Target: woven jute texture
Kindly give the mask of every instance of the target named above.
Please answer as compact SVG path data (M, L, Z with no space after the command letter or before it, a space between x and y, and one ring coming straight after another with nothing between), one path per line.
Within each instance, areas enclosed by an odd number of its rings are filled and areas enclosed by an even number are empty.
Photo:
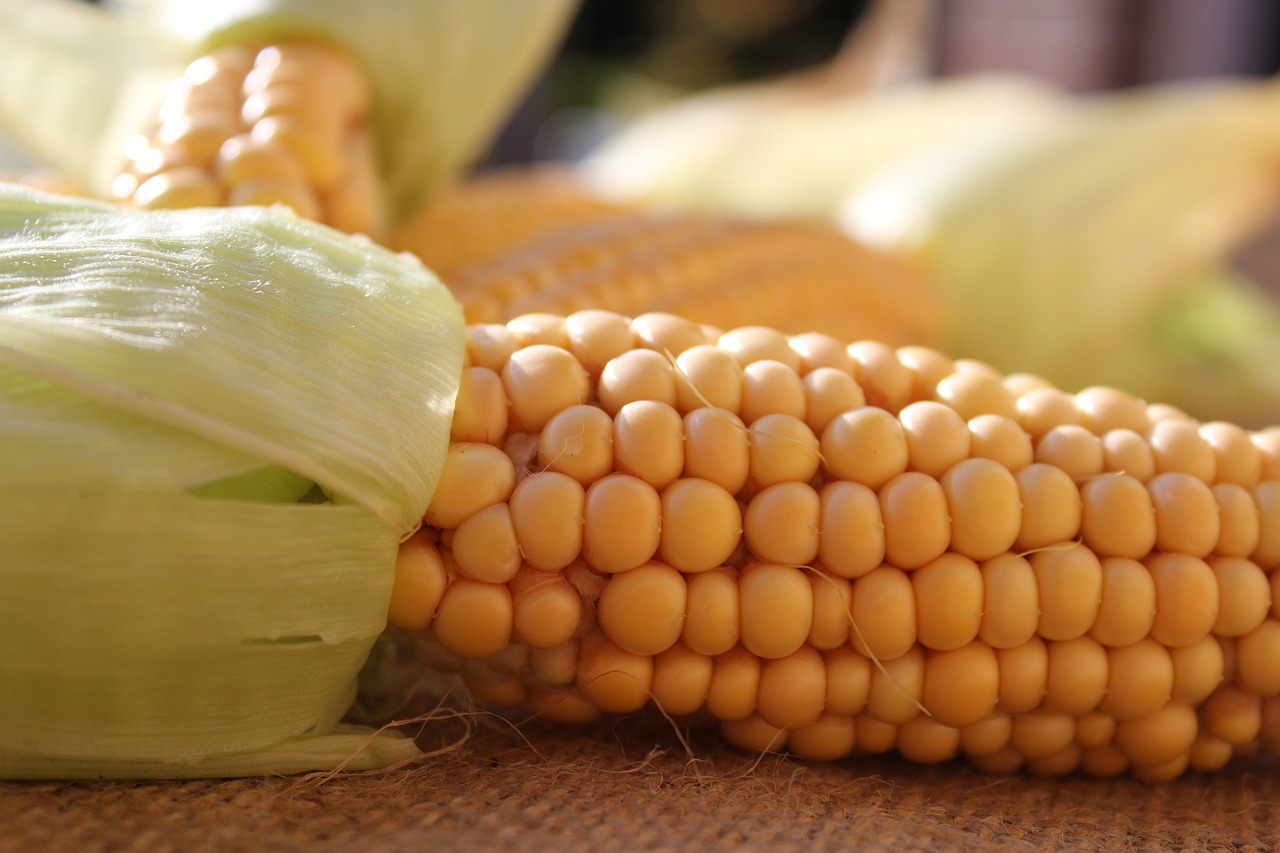
M956 763L922 767L884 756L828 765L808 764L780 756L750 756L726 748L707 732L681 732L658 718L619 719L583 729L484 723L452 743L447 721L425 735L440 751L413 766L378 773L190 782L0 783L0 851L311 851L490 850L623 851L747 850L790 851L1132 850L1272 851L1280 849L1280 764L1260 759L1239 762L1216 774L1195 774L1154 786L1130 780L1047 779L985 776Z

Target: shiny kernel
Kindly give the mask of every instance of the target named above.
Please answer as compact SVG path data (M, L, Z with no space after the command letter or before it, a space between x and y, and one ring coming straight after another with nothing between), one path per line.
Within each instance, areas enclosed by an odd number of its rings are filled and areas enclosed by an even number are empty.
M847 481L836 481L825 484L819 493L820 504L818 561L829 571L844 578L858 578L883 563L885 553L884 528L878 495L867 486Z
M467 658L481 658L497 653L507 646L513 631L513 604L508 587L503 585L458 578L451 582L444 592L431 630L440 644L450 651Z
M1011 418L1017 416L1017 400L998 377L979 371L959 370L938 382L934 392L935 399L953 408L965 421L983 414L996 414Z
M1138 480L1123 473L1106 473L1091 478L1080 487L1080 499L1082 504L1081 533L1084 544L1101 556L1122 556L1139 559L1150 553L1156 542L1157 530L1156 514L1147 488Z
M1156 473L1154 455L1147 440L1137 432L1125 429L1114 429L1103 434L1102 439L1105 471L1124 473L1144 483L1150 480Z
M738 413L742 402L743 370L735 358L723 350L711 345L699 345L687 349L677 357L678 374L676 378L677 407L682 414L707 405Z
M1280 621L1269 617L1252 631L1236 640L1237 668L1236 679L1240 686L1262 697L1280 696L1280 666L1276 666L1280 658Z
M466 344L473 366L485 367L500 374L512 354L519 348L515 336L502 324L476 324L468 324L466 331Z
M740 631L740 603L736 575L730 570L712 570L687 577L686 612L681 638L689 648L700 653L713 656L723 654L734 648L738 642Z
M791 654L803 645L811 630L813 617L813 593L803 569L760 562L751 564L742 570L738 580L740 603L740 642L749 651L763 658L778 658Z
M830 367L818 367L804 376L803 381L806 397L806 425L818 436L834 418L842 413L865 405L865 395L850 374Z
M601 572L612 573L633 569L650 560L656 552L660 543L661 521L661 502L658 493L643 480L623 474L611 474L597 481L587 489L584 515L585 529L583 544L583 555L591 566Z
M827 674L827 693L825 703L828 712L853 717L864 709L869 696L870 682L873 665L870 659L846 645L828 650L823 653Z
M344 160L342 143L336 128L317 127L292 116L268 116L255 123L250 133L254 142L265 145L278 144L292 151L300 160L312 184L322 189L334 186L342 176Z
M856 746L859 753L870 755L882 754L894 749L897 742L899 727L894 724L883 722L875 718L868 712L864 712L854 717L854 724L857 742Z
M848 579L834 576L818 570L807 573L813 596L813 623L806 643L814 648L823 651L847 646L850 637L851 623L850 609L852 598L852 585Z
M1063 425L1052 428L1036 444L1034 461L1059 467L1073 479L1078 480L1096 476L1104 471L1104 457L1101 439L1082 426Z
M1242 486L1229 483L1221 483L1213 486L1212 490L1219 510L1219 540L1214 549L1216 553L1225 556L1247 557L1254 553L1259 542L1261 521L1258 508L1250 491Z
M322 211L321 202L315 192L305 182L268 178L257 178L233 186L227 193L226 204L233 206L263 206L282 205L289 208L300 218L319 221Z
M1259 534L1257 544L1250 557L1265 570L1271 571L1280 566L1280 480L1274 480L1259 483L1252 491L1259 518Z
M1100 561L1102 573L1101 601L1090 634L1104 645L1116 647L1130 645L1146 637L1154 623L1156 611L1156 594L1155 583L1147 567L1134 559L1122 557L1107 557Z
M993 754L1007 747L1012 733L1012 719L1007 715L995 712L979 722L960 729L960 748L967 755L975 756Z
M999 673L999 686L997 707L1001 712L1015 716L1025 714L1040 706L1046 693L1048 674L1048 657L1047 644L1038 637L1034 637L1026 643L1015 647L996 650Z
M654 655L672 646L681 636L687 601L687 592L684 578L678 571L661 563L651 562L637 568L611 575L598 600L598 617L601 627L611 640L625 650L640 655Z
M753 363L765 360L779 362L790 368L793 373L799 371L801 364L801 355L791 348L788 336L777 330L760 326L747 326L727 331L721 335L716 345L735 357L744 368Z
M820 437L820 448L827 477L832 480L850 480L877 490L891 479L906 470L909 456L905 435L897 418L881 408L867 406L843 413L831 421Z
M1015 473L1034 462L1034 450L1030 437L1015 420L1001 415L985 414L971 419L967 424L970 437L971 456L990 459Z
M906 653L916 644L917 624L914 588L906 572L890 566L882 566L856 579L853 585L851 614L853 619L851 639L855 648L867 655L882 661L896 658Z
M1112 430L1123 429L1144 434L1151 426L1146 401L1114 388L1095 386L1079 391L1075 396L1075 404L1080 417L1080 424L1095 434L1100 436Z
M1104 745L1110 743L1114 736L1116 725L1115 717L1104 711L1096 710L1082 715L1076 719L1076 729L1075 742L1086 748ZM1110 671L1112 681L1114 681L1114 666Z
M789 482L805 483L813 479L820 467L819 441L803 420L787 414L770 414L759 418L750 424L749 437L750 485L759 488Z
M785 657L762 660L756 713L768 723L784 729L813 722L819 718L824 710L826 693L826 669L820 653L806 644Z
M728 743L743 751L755 753L773 753L780 752L786 748L790 732L767 723L756 714L745 718L724 721L721 725L721 734Z
M690 320L670 313L651 312L638 315L631 322L632 333L639 345L660 353L668 352L677 357L691 347L714 344L715 340L709 336L705 328Z
M1155 514L1157 535L1155 545L1158 550L1188 554L1199 557L1206 557L1212 552L1220 537L1220 519L1218 506L1213 493L1207 484L1189 474L1179 472L1166 472L1158 475L1147 484Z
M702 408L689 412L684 418L685 456L684 476L709 480L734 495L742 491L748 479L750 438L745 426L737 416L723 409Z
M852 716L827 712L811 723L798 726L788 732L788 751L804 760L829 762L844 758L854 751L856 744L856 729Z
M1013 717L1010 745L1030 761L1049 758L1061 752L1074 744L1075 732L1075 720L1071 715L1043 710L1037 710Z
M1009 553L985 561L980 565L984 598L978 638L993 648L1011 648L1025 643L1034 636L1038 626L1040 605L1037 579L1029 561L1019 554Z
M226 140L220 147L215 165L218 176L224 184L232 186L263 178L269 178L299 182L306 181L306 173L296 155L290 150L278 144L265 144L254 141L249 134L239 134Z
M1184 647L1168 649L1175 670L1171 695L1174 701L1197 705L1205 700L1223 681L1226 665L1222 646L1216 637L1208 636L1198 642Z
M662 529L659 548L663 560L681 572L703 572L725 564L741 540L743 525L741 509L733 496L715 483L697 478L683 478L671 483L661 494Z
M954 363L947 355L928 347L913 345L897 348L896 353L898 360L910 373L912 378L911 400L930 400L934 398L934 392L938 382L956 371Z
M515 471L510 458L499 448L487 444L465 443L451 443L444 462L436 489L424 516L424 521L431 526L443 529L455 528L473 514L490 505L505 502L510 496L515 484Z
M1242 745L1251 743L1260 735L1262 723L1262 697L1234 685L1223 685L1206 701L1201 713L1205 726L1211 734L1233 745Z
M507 327L514 335L522 348L534 345L544 345L567 349L568 341L564 318L560 315L544 312L532 312L519 315L506 322Z
M813 371L821 368L832 369L850 376L854 368L852 359L848 353L846 344L834 336L815 332L791 336L788 342L791 349L799 355L801 360L798 371L802 376L806 376Z
M895 351L886 345L876 341L858 341L848 346L847 350L855 363L854 378L862 388L869 405L895 413L911 401L914 382L914 374L898 360Z
M534 649L552 649L570 642L580 625L582 617L582 601L577 591L561 574L526 569L519 572L509 585L513 600L513 625L516 635ZM559 680L552 683L567 683L572 680L572 670L566 673L561 666Z
M615 416L627 403L642 400L649 400L661 402L673 407L677 404L676 379L674 369L665 354L645 349L634 349L623 353L609 361L601 372L597 390L601 408Z
M908 468L938 478L955 464L969 457L971 445L967 424L956 411L941 403L933 401L919 401L904 407L898 415L908 447Z
M1069 640L1081 636L1091 628L1099 612L1102 584L1102 570L1099 560L1089 548L1074 544L1064 548L1045 549L1032 554L1029 559L1036 575L1040 593L1041 611L1037 634L1048 640Z
M514 428L538 433L551 417L566 408L588 402L590 394L588 375L578 361L566 350L546 345L535 345L515 350L500 371L510 402L510 419Z
M693 651L681 643L677 643L654 657L652 691L654 703L668 714L675 716L688 715L701 709L709 693L713 671L713 663L711 657Z
M577 684L583 695L596 706L607 713L629 713L640 709L648 702L653 678L653 659L647 655L641 655L626 651L599 632L591 632L581 639L579 655Z
M716 655L713 659L713 670L706 703L707 710L717 719L724 721L740 720L754 715L761 677L761 659L741 646L734 646L726 652Z
M452 420L450 437L452 441L458 442L500 445L507 433L508 414L505 390L498 374L488 368L472 366L464 369L461 376Z
M1008 469L996 462L980 458L962 460L944 473L940 481L945 494L951 521L951 549L975 560L985 560L1003 553L1012 547L1021 530L1022 514L1018 483Z
M1216 474L1216 457L1212 446L1201 436L1198 424L1191 421L1165 420L1153 424L1148 434L1156 464L1157 472L1185 472L1207 483L1214 483Z
M616 414L614 420L613 450L616 469L645 481L660 491L677 478L684 468L684 449L683 424L680 414L669 404L648 400L638 400L625 404Z
M1207 560L1216 578L1219 591L1219 610L1212 629L1213 635L1225 637L1239 637L1252 631L1262 623L1272 606L1271 585L1267 575L1254 562L1238 557L1214 556Z
M1175 701L1167 704L1159 711L1146 717L1118 722L1114 743L1136 765L1143 765L1153 768L1175 761L1189 752L1198 732L1198 724L1195 710L1189 706Z
M1096 709L1102 701L1108 687L1108 659L1106 648L1086 634L1069 640L1053 641L1047 644L1048 665L1045 697L1041 706L1047 710L1076 717Z
M1250 433L1250 441L1259 453L1260 468L1259 480L1274 480L1280 478L1280 427L1270 427L1265 429Z
M607 363L612 359L633 348L634 340L630 319L620 314L608 311L590 309L572 313L565 318L564 329L568 349L579 361L590 376L598 377Z
M960 728L976 724L992 713L998 700L999 668L996 652L982 642L973 642L950 650L930 652L926 655L922 701L935 722L946 726Z
M1082 507L1079 491L1071 476L1055 466L1034 463L1017 472L1014 477L1018 484L1022 511L1021 525L1014 547L1020 551L1028 551L1075 539L1080 531Z
M1016 419L1027 433L1037 442L1054 429L1060 426L1078 426L1080 418L1073 396L1057 388L1046 387L1029 390L1018 398Z
M220 206L223 193L214 180L202 170L190 167L177 167L159 173L142 182L133 195L133 202L137 207L145 209L166 209Z
M1215 482L1220 483L1230 483L1251 488L1258 480L1262 466L1261 453L1251 441L1248 432L1236 425L1224 422L1211 422L1200 425L1199 434L1213 451L1215 462Z
M577 559L582 550L584 541L584 518L586 511L586 493L581 484L567 475L551 470L528 475L516 485L509 499L511 519L523 558L531 567L543 571L559 571Z
M918 646L913 646L907 653L888 661L881 661L881 667L873 668L868 696L867 713L879 721L896 725L901 725L919 716L924 686L925 666L925 652Z
M813 488L803 482L785 482L771 485L757 493L747 506L743 516L744 537L748 547L756 558L769 562L792 566L803 566L813 562L818 552L818 528L820 516L820 500Z
M984 593L982 572L971 559L956 553L946 553L909 574L915 596L918 641L928 649L947 650L959 648L973 641L978 634L981 625Z
M927 716L919 716L899 727L897 747L900 754L909 761L919 764L935 764L950 760L958 753L960 744L960 734L959 730Z
M951 525L946 493L937 480L919 472L906 472L893 478L878 491L885 528L886 561L890 564L905 569L917 568L938 557L948 549L951 537Z
M1208 635L1216 621L1219 609L1219 590L1215 573L1202 559L1183 554L1153 554L1144 561L1152 576L1156 591L1156 613L1150 637L1167 646L1178 647L1189 645Z
M770 414L787 414L803 422L806 416L807 399L804 385L798 374L789 366L773 360L754 361L743 369L742 392L739 413L744 422L749 423Z
M542 428L538 443L538 463L544 470L558 472L571 477L585 488L614 470L614 423L612 418L600 408L589 405L576 405L565 408L551 417Z
M441 556L427 531L421 530L400 544L397 554L393 584L389 603L388 622L393 626L409 632L422 632L429 628L440 600L448 583L448 579Z
M521 552L508 503L498 503L480 510L462 522L455 530L450 547L459 570L472 579L492 583L503 583L513 578L521 565Z

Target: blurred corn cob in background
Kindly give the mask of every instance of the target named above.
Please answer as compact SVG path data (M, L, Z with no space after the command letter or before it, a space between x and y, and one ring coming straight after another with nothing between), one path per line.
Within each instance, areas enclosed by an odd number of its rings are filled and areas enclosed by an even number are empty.
M1280 91L1274 81L1232 80L1160 85L1100 96L1074 97L1028 78L1009 75L903 80L868 89L868 76L841 78L842 62L802 77L702 93L642 115L589 157L583 172L608 194L665 209L763 216L791 215L836 222L861 241L915 257L938 278L957 312L949 352L984 359L1005 370L1033 370L1070 389L1101 382L1257 426L1280 415L1280 380L1272 368L1280 351L1280 317L1262 280L1251 280L1233 265L1231 256L1274 220L1280 198ZM895 62L902 49L927 37L930 3L878 3L868 22L887 21L894 36L857 45L869 62Z

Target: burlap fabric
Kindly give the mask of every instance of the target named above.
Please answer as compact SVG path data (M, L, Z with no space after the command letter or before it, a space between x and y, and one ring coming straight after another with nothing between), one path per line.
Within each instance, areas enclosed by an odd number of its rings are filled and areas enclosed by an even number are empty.
M154 851L500 850L613 851L755 850L782 851L891 850L1153 850L1270 851L1280 849L1280 763L1253 758L1215 774L1192 774L1170 783L984 776L956 763L922 767L884 756L828 765L808 764L784 757L744 755L725 748L710 732L681 732L658 717L613 720L583 730L528 723L518 729L484 718L429 723L422 739L440 752L410 767L379 773L213 781L121 783L0 783L0 851Z

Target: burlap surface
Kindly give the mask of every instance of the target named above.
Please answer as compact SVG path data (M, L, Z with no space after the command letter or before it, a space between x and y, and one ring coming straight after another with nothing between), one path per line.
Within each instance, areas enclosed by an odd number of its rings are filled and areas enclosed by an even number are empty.
M1280 764L1259 760L1242 761L1215 775L1193 774L1171 783L983 776L957 763L920 768L886 756L821 766L776 756L748 756L726 749L709 733L694 732L685 739L661 719L618 720L579 731L532 724L517 731L500 725L476 727L464 740L410 768L372 774L189 782L101 783L0 783L0 851L74 850L79 851L555 850L560 851L705 850L831 851L838 850L1177 850L1268 851L1280 849ZM458 733L445 722L426 739L453 739Z

